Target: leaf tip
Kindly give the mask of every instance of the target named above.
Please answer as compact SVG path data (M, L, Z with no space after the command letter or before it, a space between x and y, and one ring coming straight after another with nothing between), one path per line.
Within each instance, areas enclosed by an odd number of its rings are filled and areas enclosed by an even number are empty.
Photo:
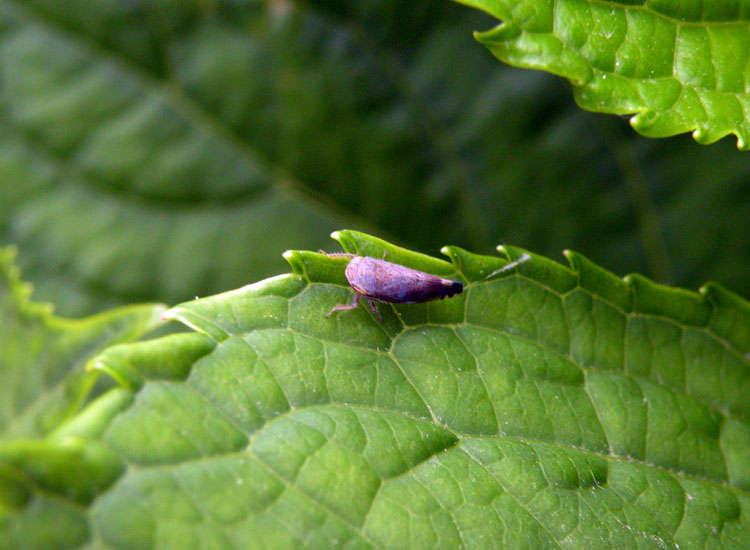
M510 261L514 261L520 257L521 253L519 248L511 246L505 245L497 245L496 250L506 257L506 259Z
M711 328L728 341L750 361L750 303L739 295L734 293L717 283L713 282L708 282L699 289L699 294L715 307L711 322Z
M440 252L444 255L448 257L453 265L458 269L460 269L461 257L462 250L458 248L453 246L448 245L440 248Z
M473 35L476 40L487 47L511 40L516 38L521 35L521 30L520 26L511 21L506 20L492 28L484 31L474 31Z
M0 249L0 286L6 286L11 299L17 309L29 319L50 317L54 311L54 305L46 302L32 302L31 297L34 286L30 283L22 280L20 268L15 263L18 252L18 248L12 245Z
M567 260L572 271L576 276L581 287L602 296L612 303L616 304L625 311L632 311L632 295L629 286L625 280L599 266L578 252L566 248L563 253Z
M296 275L307 278L307 275L304 261L300 254L300 252L295 250L287 250L281 255L285 259L292 269L293 273Z
M738 127L734 132L737 138L737 146L738 150L745 151L750 149L750 140L748 140L748 133L744 127Z
M652 109L645 109L630 118L629 122L632 128L638 132L644 134L655 124L658 118L658 113Z
M351 230L343 229L345 230L336 230L330 234L331 238L339 243L345 252L360 255L367 255L361 250L362 240L372 242L377 241L377 239L366 234Z
M162 317L165 320L171 320L179 322L196 331L204 334L216 341L223 341L229 337L226 331L196 311L185 305L178 305L166 311Z
M465 277L469 275L464 272L468 252L458 247L450 245L441 247L440 252L444 255L448 257L457 274L459 273Z
M703 144L708 144L714 141L711 137L707 127L701 125L693 130L692 135L693 139L698 143Z
M144 379L136 369L119 355L118 353L122 346L114 346L105 350L86 363L86 370L89 372L104 373L114 380L121 388L131 391L137 391L144 384Z

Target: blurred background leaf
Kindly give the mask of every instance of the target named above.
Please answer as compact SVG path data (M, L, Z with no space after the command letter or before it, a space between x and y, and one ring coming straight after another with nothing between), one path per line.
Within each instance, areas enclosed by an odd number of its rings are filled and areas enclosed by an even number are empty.
M20 279L19 269L14 265L15 249L0 249L0 340L2 347L0 360L0 439L25 438L38 438L47 435L76 414L89 399L112 385L106 383L96 387L98 374L84 370L85 363L103 349L114 344L136 340L161 324L161 316L165 308L157 303L127 306L83 319L67 319L51 315L49 305L29 301L30 287Z
M503 66L472 38L472 31L492 28L497 20L451 2L263 2L206 0L148 2L35 0L0 4L0 242L19 245L19 263L36 287L36 299L54 301L63 315L91 314L125 302L156 300L172 303L233 288L287 270L279 253L288 248L330 248L328 234L333 228L355 227L432 255L446 242L485 254L506 241L558 259L562 248L574 248L618 275L636 270L660 282L693 288L714 279L741 294L750 295L750 161L729 138L705 148L686 136L653 141L636 135L623 119L584 112L574 104L568 85L555 76Z

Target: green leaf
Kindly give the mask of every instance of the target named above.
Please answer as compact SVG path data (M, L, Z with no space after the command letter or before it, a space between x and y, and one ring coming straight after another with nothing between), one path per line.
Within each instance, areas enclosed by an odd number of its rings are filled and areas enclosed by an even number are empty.
M126 307L77 321L51 315L51 306L29 302L31 286L21 282L18 269L12 264L16 253L14 249L0 249L0 341L3 349L0 355L0 436L4 438L33 438L43 436L51 432L76 413L84 403L96 382L97 374L83 370L86 362L104 348L112 344L136 339L158 325L165 307L158 305L143 305Z
M496 28L475 35L498 59L519 67L541 69L567 78L572 84L576 102L585 109L616 114L637 114L630 119L632 127L647 137L663 137L689 131L700 144L712 143L729 134L736 135L738 149L750 150L750 123L745 116L750 99L743 79L750 49L748 25L737 3L720 1L704 5L700 3L658 2L646 5L631 3L532 0L522 1L458 0L465 4L479 9L503 21Z
M127 409L93 404L56 437L81 437L114 453L105 464L125 466L119 479L83 508L84 522L67 531L62 547L155 548L335 548L593 548L743 548L750 536L750 304L717 285L708 283L699 294L657 285L638 275L620 279L573 252L567 252L570 268L514 247L502 247L506 259L469 253L457 247L444 247L448 262L418 254L361 233L344 230L333 234L347 252L381 257L467 283L463 293L453 298L420 304L381 304L382 323L365 306L324 317L333 305L350 301L351 291L342 272L348 259L297 250L285 254L294 272L218 295L181 304L165 314L199 331L109 348L91 362L93 368L107 372L136 395ZM50 536L44 512L25 504L1 522L13 548L25 547L19 533L32 527L38 537ZM64 479L46 480L46 490L65 496Z

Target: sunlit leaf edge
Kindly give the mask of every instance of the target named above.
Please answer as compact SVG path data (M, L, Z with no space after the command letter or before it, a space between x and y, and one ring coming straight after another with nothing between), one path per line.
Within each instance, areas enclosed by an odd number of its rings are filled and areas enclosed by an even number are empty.
M357 231L341 230L331 234L347 253L378 258L385 257L390 261L446 277L454 276L469 284L484 282L489 274L527 255L532 261L521 262L506 274L516 271L542 285L551 286L560 293L579 287L616 305L627 313L641 313L668 318L687 326L704 327L731 346L735 351L750 360L750 302L715 282L707 282L697 292L658 284L638 274L629 275L621 278L592 262L577 252L566 250L564 254L569 263L569 267L518 247L501 245L497 248L506 258L474 254L455 246L446 246L441 250L450 261L442 260L393 245L383 240ZM293 277L307 282L326 283L348 286L343 274L343 266L348 262L348 258L332 258L318 252L302 251L288 251L283 255L292 268L293 274L277 276L231 292L266 292L269 286ZM191 305L199 302L186 302L168 310L163 317L177 320L220 342L227 336L222 329L196 313Z

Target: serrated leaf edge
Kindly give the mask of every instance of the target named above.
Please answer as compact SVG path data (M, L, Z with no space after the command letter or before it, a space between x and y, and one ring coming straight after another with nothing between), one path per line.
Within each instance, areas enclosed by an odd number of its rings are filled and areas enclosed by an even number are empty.
M750 362L750 330L747 335L731 330L715 333L710 324L718 315L729 314L738 319L731 328L750 327L750 302L715 282L707 282L697 292L677 287L659 284L637 273L619 277L594 263L581 254L571 250L564 251L568 266L519 247L499 246L498 250L504 257L477 255L455 246L445 246L440 251L448 257L447 261L404 249L357 231L341 230L333 233L332 237L339 241L346 252L359 255L365 250L398 250L399 264L421 270L425 263L436 266L438 275L453 273L473 284L481 284L481 280L470 280L462 270L461 255L471 255L474 260L486 261L488 265L487 273L491 272L501 259L507 264L517 261L524 254L530 256L530 261L521 263L509 271L508 275L516 271L543 286L549 286L551 278L542 276L548 271L554 271L564 283L555 283L555 291L564 292L579 287L631 314L659 316L684 325L706 329L728 344L746 361ZM344 258L330 257L312 251L288 250L283 255L294 273L272 277L231 292L260 292L266 285L285 277L296 276L311 282L343 285L345 280L342 275L335 278L328 275L329 271L316 269L315 281L310 278L311 266L338 264L342 271L348 260ZM163 317L179 321L219 341L229 337L224 331L207 320L178 305L166 312ZM654 307L654 303L666 303L669 307ZM681 311L687 312L681 316L676 315Z

